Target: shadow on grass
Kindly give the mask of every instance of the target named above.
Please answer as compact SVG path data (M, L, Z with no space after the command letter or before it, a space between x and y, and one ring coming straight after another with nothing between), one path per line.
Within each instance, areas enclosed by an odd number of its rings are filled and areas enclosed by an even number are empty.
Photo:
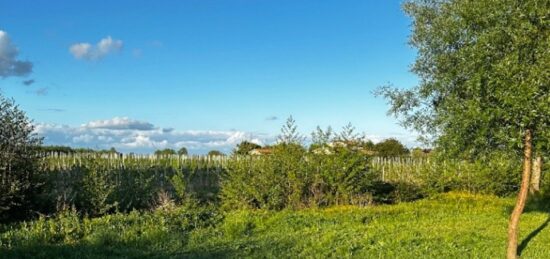
M530 241L535 237L543 230L549 225L550 221L550 215L540 226L529 234L521 243L518 248L518 254L521 255L523 251L527 246Z
M109 247L90 245L38 245L21 247L13 249L0 248L0 258L76 258L80 259L97 258L172 258L226 258L231 257L231 251L194 251L190 254L183 251L159 251L159 249L151 250L126 247Z

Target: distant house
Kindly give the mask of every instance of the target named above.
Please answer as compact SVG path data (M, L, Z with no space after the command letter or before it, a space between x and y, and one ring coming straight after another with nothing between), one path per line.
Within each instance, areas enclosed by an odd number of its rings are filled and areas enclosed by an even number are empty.
M272 153L272 149L268 148L256 148L258 149L251 150L249 153L249 155L268 155Z

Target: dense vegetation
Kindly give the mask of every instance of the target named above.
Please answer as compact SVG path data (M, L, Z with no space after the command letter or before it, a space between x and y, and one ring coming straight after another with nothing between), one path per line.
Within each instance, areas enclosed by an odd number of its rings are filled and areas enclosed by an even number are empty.
M409 0L404 3L404 10L412 19L412 32L409 43L417 50L417 57L410 70L420 78L417 86L404 89L382 87L379 92L390 100L390 113L400 118L403 125L420 133L450 157L464 157L476 159L499 150L522 157L523 169L517 202L510 218L508 236L508 259L515 259L518 254L518 237L519 221L527 200L530 186L533 156L545 156L549 152L550 98L550 25L550 0L535 0L519 1L513 0L481 1L459 0Z
M39 186L37 179L39 165L38 158L37 147L41 144L41 140L33 133L34 127L26 117L25 113L16 106L13 100L6 99L0 95L0 200L0 222L13 219L25 217L30 214L31 203L35 198L36 190Z
M223 219L216 211L203 208L182 207L171 210L160 209L152 212L132 212L128 214L115 214L92 219L83 219L73 212L65 212L56 217L5 227L0 236L0 257L9 258L25 257L40 258L116 258L120 257L133 258L153 257L158 258L201 258L224 257L234 258L253 257L307 257L408 258L499 258L504 257L505 235L508 214L513 205L513 199L490 196L450 193L415 202L371 207L342 206L325 209L286 210L279 212L263 210L244 210L229 212ZM549 223L547 211L535 210L541 206L532 203L528 208L521 226L520 253L525 258L546 258L549 254L550 230L544 227Z

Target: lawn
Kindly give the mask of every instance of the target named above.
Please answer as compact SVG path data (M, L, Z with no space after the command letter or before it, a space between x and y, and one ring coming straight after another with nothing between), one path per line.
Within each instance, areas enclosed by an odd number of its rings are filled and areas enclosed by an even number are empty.
M2 228L0 256L6 258L28 257L37 258L63 257L68 258L144 258L188 257L197 258L225 257L236 258L248 257L259 258L271 257L402 258L501 258L505 257L507 222L514 199L458 193L449 193L414 202L361 208L352 206L323 209L308 209L296 211L237 211L225 214L225 218L203 211L200 215L190 212L182 213L180 209L142 213L118 214L83 220L70 213L54 219L44 219ZM550 215L531 204L522 217L520 247L522 258L550 258L550 228L546 227Z

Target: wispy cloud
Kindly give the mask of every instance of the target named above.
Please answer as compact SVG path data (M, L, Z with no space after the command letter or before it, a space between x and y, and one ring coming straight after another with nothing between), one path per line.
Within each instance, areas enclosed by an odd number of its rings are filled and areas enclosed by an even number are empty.
M210 150L215 149L225 152L229 152L239 143L244 140L251 141L260 144L267 144L272 142L274 138L266 134L238 131L223 131L193 130L181 131L168 128L155 127L151 123L117 117L109 120L92 121L76 127L52 124L36 124L36 132L45 138L45 144L56 145L65 145L79 147L104 148L114 147L123 152L135 152L142 153L151 152L157 149L166 148L172 148L177 149L181 147L187 147L192 153L199 154L204 154Z
M8 35L5 31L0 30L0 77L4 78L12 76L18 77L27 76L32 72L33 64L28 61L22 61L18 59L19 51L17 47L12 43Z
M275 121L279 119L277 116L270 116L268 117L264 120L271 121Z
M109 54L119 52L123 47L123 41L114 39L110 36L100 40L95 46L90 43L76 43L70 46L69 51L76 59L81 59L91 61L95 60L99 60L103 58Z
M44 109L38 109L41 111L58 112L63 112L67 111L65 109L55 108L46 108Z
M38 88L35 92L35 94L40 96L44 96L48 94L48 88L44 87L40 88Z
M22 85L29 86L31 85L36 82L35 81L34 79L29 79L31 80L24 80L22 83L24 84Z

